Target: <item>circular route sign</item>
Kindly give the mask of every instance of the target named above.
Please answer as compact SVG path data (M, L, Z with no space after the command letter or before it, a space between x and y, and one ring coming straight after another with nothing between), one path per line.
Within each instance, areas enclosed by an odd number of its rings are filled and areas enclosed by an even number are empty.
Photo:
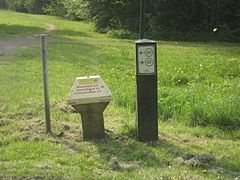
M151 48L147 48L144 52L144 53L147 57L151 57L153 54L153 50Z
M145 60L146 67L147 66L152 66L154 63L153 59L149 58Z

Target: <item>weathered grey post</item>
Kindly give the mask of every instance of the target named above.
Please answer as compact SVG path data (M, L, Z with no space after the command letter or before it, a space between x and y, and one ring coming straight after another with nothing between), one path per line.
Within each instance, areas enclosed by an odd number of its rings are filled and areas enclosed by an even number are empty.
M40 37L41 37L42 51L42 66L43 74L44 90L44 95L45 111L46 128L46 132L49 133L51 132L51 127L50 110L49 100L48 85L48 70L47 66L46 49L46 42L45 40L46 36L45 34L41 34Z

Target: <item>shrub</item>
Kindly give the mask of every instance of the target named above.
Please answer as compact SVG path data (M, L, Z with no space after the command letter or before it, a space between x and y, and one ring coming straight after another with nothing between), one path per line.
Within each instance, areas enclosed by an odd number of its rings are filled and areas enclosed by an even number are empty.
M44 6L50 3L50 0L26 0L24 5L28 12L31 13L38 14L42 14L44 12L43 9Z
M125 39L136 39L138 38L138 34L130 31L121 29L122 30L112 30L108 31L107 36L112 38Z
M27 12L27 10L25 6L25 0L5 0L6 6L7 8L13 10L21 12Z
M43 9L44 13L51 15L59 16L64 17L66 16L67 12L67 10L65 6L65 0L53 0L49 3L51 4L46 5Z
M67 14L66 16L71 19L76 20L87 20L88 16L88 3L86 1L82 0L69 0L65 2L65 6L67 10Z
M157 0L149 0L145 7L145 37L154 39L196 41L210 41L214 40L240 42L239 38L240 34L239 29L240 25L238 20L240 13L240 1L233 0L223 1L205 1L197 0L193 1L187 0L183 1ZM114 1L104 0L86 0L89 4L88 8L89 8L90 17L96 22L96 29L122 29L132 31L137 33L139 25L139 1L134 0L130 1L122 0ZM212 31L216 28L220 31L218 32Z
M50 0L1 0L0 2L0 6L3 6L5 8L21 12L25 12L37 14L42 14L43 12L43 7L50 3Z
M6 8L6 5L5 0L0 0L0 8L2 9Z
M59 16L66 17L72 20L87 20L88 16L88 3L84 0L54 0L44 8L44 12L50 15L54 15Z

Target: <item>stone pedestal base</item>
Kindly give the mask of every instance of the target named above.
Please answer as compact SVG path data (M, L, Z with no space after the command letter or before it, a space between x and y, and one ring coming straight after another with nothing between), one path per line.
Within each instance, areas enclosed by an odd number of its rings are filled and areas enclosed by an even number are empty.
M83 104L81 105L72 105L81 115L82 123L83 135L83 139L86 140L96 139L100 139L104 138L105 135L104 124L103 112L109 103L110 102L104 102L102 103Z

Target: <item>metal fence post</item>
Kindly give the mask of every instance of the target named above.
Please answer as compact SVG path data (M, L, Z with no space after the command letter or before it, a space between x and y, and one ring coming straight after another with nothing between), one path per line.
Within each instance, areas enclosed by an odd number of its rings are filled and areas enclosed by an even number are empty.
M41 34L40 37L41 37L42 51L42 62L43 74L44 90L44 95L45 111L46 128L46 132L49 133L51 132L51 126L50 109L49 101L48 84L48 71L47 66L46 49L46 36L45 34Z

